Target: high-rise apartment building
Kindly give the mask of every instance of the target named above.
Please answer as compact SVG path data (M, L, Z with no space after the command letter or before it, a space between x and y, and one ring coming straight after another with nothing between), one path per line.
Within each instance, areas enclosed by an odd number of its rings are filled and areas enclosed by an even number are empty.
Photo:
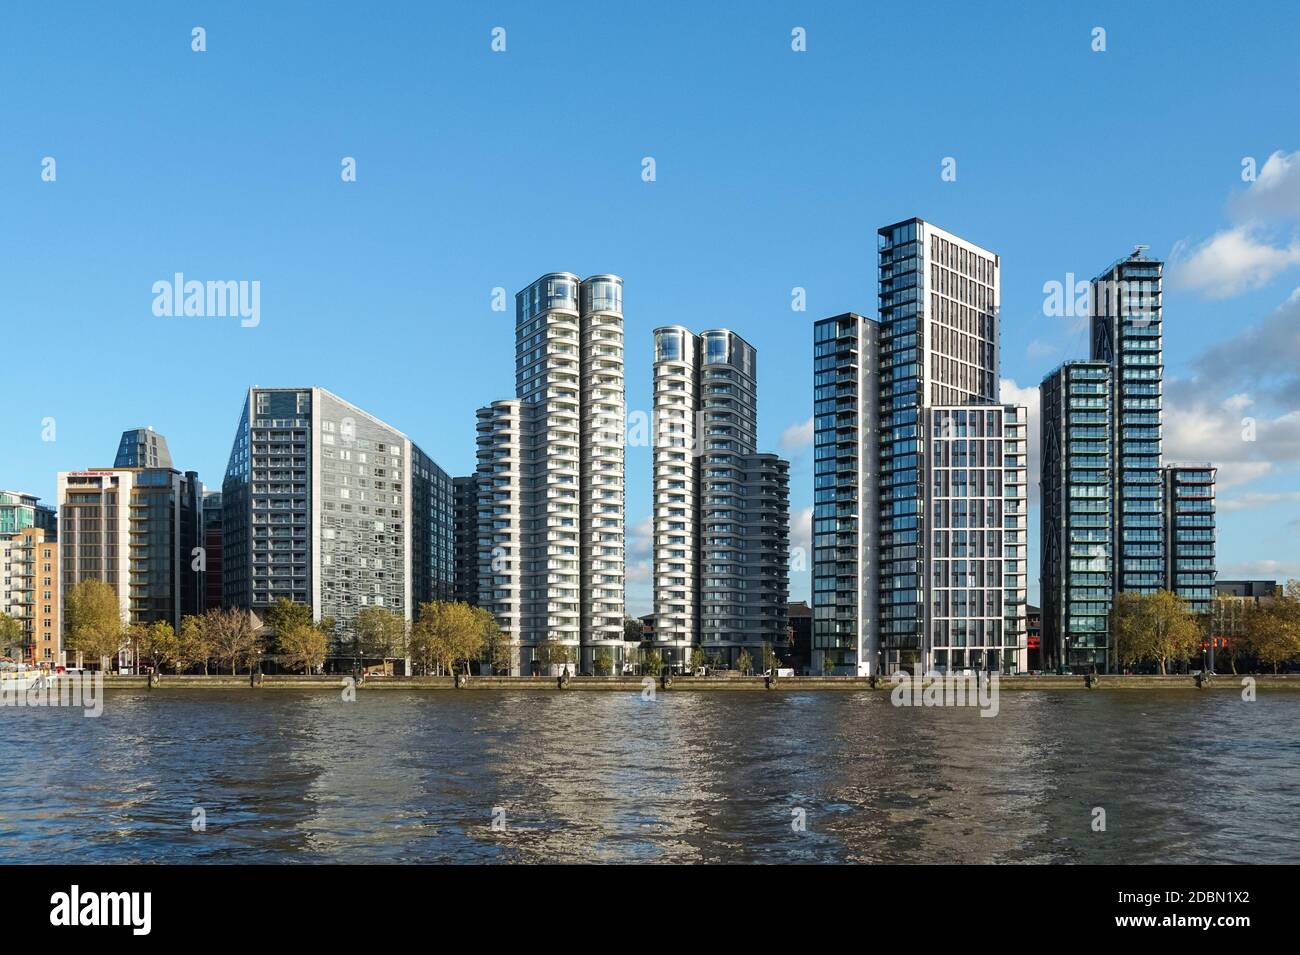
M452 485L450 477L403 433L323 388L253 388L246 395L222 489L222 548L223 605L262 611L282 597L310 607L315 618L333 617L339 637L350 634L357 612L364 606L382 606L412 620L420 602L448 598L452 590Z
M568 647L582 671L593 670L597 654L608 654L617 665L623 652L624 567L624 398L622 280L611 274L584 279L561 271L542 276L516 295L516 399L495 402L477 412L478 462L479 604L493 611L499 624L520 650L515 672L532 672L542 642Z
M1111 365L1111 436L1114 477L1112 484L1112 509L1116 519L1114 591L1153 593L1166 585L1163 484L1161 465L1162 403L1162 262L1147 256L1140 246L1132 254L1112 264L1093 281L1091 292L1091 358Z
M478 606L478 556L479 542L478 513L478 475L453 478L454 520L453 536L454 546L453 600Z
M1053 669L1063 666L1109 669L1112 658L1109 624L1114 572L1113 449L1111 437L1112 367L1104 362L1069 361L1047 375L1040 386L1041 510L1042 666Z
M941 436L930 431L953 416L927 414L928 410L997 404L999 365L1000 260L997 255L915 217L878 230L879 281L879 569L878 602L881 667L887 673L901 667L936 667L933 621L961 619L936 614L934 569L932 551L944 541L949 528L932 528L929 516L935 443ZM979 645L985 649L997 648L997 666L1007 670L1023 664L1024 648L1011 642L1024 639L1024 604L1011 604L1025 588L1024 557L1000 557L996 612L987 604L975 620L997 621L998 642ZM1016 514L1008 527L981 528L981 541L990 553L1012 553L1024 543ZM1025 484L1022 476L1008 473L999 485L1008 496ZM1005 471L1024 468L1024 454L1012 454ZM1020 439L1018 423L1010 425Z
M877 580L879 504L879 324L853 312L818 321L814 327L814 508L813 515L812 672L874 675L879 654L879 622Z
M1215 586L1215 468L1162 464L1162 262L1147 255L1142 245L1094 278L1090 291L1091 361L1070 361L1048 375L1040 387L1043 427L1041 436L1043 657L1044 666L1113 670L1117 663L1108 622L1113 596L1121 592L1148 594L1167 588L1184 599L1193 613L1209 614Z
M167 622L178 629L182 617L202 610L201 580L192 563L201 539L201 505L202 487L195 472L180 472L168 466L128 466L59 473L58 496L60 515L60 591L65 602L70 588L85 580L97 579L108 583L117 592L125 623ZM165 442L160 437L162 455L154 459L170 461ZM126 432L126 438L139 432Z
M788 624L788 463L774 455L757 453L756 349L729 330L711 330L695 335L679 325L656 329L654 376L654 644L669 665L685 664L696 647L731 666L746 648L754 661L763 643L774 645L786 639Z
M18 620L22 628L22 661L32 665L54 666L63 663L61 633L61 608L59 594L59 569L58 546L52 530L28 524L18 531L0 536L0 581L4 582L0 595L0 612Z
M1213 465L1173 465L1164 466L1165 535L1166 541L1165 565L1167 576L1165 587L1183 599L1192 613L1209 614L1215 593L1216 573L1216 498L1215 489L1217 470Z

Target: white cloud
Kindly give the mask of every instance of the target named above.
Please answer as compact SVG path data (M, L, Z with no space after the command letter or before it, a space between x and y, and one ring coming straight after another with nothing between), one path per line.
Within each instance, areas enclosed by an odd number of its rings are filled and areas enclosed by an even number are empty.
M1272 416L1254 410L1254 400L1242 392L1217 398L1198 380L1172 380L1166 385L1163 439L1164 460L1169 463L1214 463L1218 468L1217 484L1221 490L1253 481L1300 461L1300 410Z
M1287 492L1248 492L1232 498L1223 499L1218 502L1218 510L1226 512L1269 506L1273 504L1289 502L1300 502L1300 491L1291 491Z
M1300 264L1300 242L1292 241L1288 246L1275 246L1260 236L1254 227L1243 225L1220 232L1189 251L1188 243L1180 242L1172 249L1168 282L1170 289L1184 289L1199 292L1213 299L1226 298L1266 284L1283 271Z
M790 532L790 548L803 548L805 554L811 556L812 538L812 525L813 509L809 507L798 510L792 514ZM807 563L811 567L811 557L809 556Z
M649 584L652 578L653 522L652 517L648 516L631 527L627 535L626 546L626 579L629 584Z
M1265 559L1240 562L1222 565L1218 569L1219 580L1242 579L1271 579L1281 581L1292 579L1300 579L1300 561L1284 561Z
M1275 150L1258 170L1256 181L1231 201L1230 206L1234 214L1240 218L1254 219L1300 217L1300 151L1287 154Z
M787 451L795 451L812 445L814 438L814 422L812 416L805 421L789 426L782 433L780 440L780 446Z
M1037 386L1020 387L1014 379L1002 378L999 384L999 401L1004 404L1022 405L1027 408L1028 431L1028 456L1029 504L1032 508L1038 505L1040 494L1039 482L1040 470L1040 429L1041 423L1040 406L1040 392Z

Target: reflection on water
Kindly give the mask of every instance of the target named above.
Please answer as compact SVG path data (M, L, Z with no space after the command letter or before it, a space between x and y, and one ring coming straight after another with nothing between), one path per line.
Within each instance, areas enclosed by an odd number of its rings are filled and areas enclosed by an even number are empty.
M1228 692L1005 692L997 718L980 718L976 709L893 708L885 693L662 693L652 702L635 693L372 692L345 704L337 693L235 690L227 692L110 692L100 719L85 719L80 710L0 708L0 862L342 862L609 861L654 862L1300 862L1300 695L1262 696L1251 704ZM1091 831L1092 808L1106 809L1106 832ZM192 831L196 807L204 810L206 831ZM490 825L497 806L505 812L504 832ZM799 809L806 813L806 832L791 829Z

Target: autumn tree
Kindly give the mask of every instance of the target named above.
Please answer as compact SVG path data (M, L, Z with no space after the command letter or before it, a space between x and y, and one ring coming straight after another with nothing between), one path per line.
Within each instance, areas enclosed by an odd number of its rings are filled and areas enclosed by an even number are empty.
M142 663L158 672L176 662L179 654L179 640L171 624L166 621L156 621L150 624L133 624L129 630L129 637L137 658Z
M175 664L176 672L187 671L201 664L206 677L208 670L208 661L213 657L205 617L187 615L182 618L180 631L177 635L177 646Z
M250 614L247 610L235 608L211 609L204 614L204 628L213 656L217 661L230 667L232 676L240 667L248 665L261 654L263 649L260 635L253 628Z
M124 644L124 631L121 607L116 591L106 582L91 578L72 585L65 598L65 631L68 649L79 652L103 668L109 658L116 658Z
M355 655L361 658L374 658L385 660L405 657L408 629L404 615L393 610L377 606L365 606L357 613L355 621Z
M1300 655L1300 582L1293 580L1288 582L1280 596L1263 601L1248 610L1245 620L1245 628L1251 648L1261 663L1271 665L1274 673L1278 672L1279 667Z
M328 649L328 642L325 634L317 625L295 621L280 630L277 638L280 659L290 669L301 668L308 673L313 672L323 665Z

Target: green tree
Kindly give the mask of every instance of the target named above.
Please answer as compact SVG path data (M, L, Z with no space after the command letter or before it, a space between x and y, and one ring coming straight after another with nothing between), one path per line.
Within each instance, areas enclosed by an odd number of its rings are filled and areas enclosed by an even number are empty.
M661 653L657 649L652 649L645 652L643 665L645 674L658 676L662 672L663 662Z
M383 607L366 606L359 611L355 619L356 648L360 657L386 660L405 657L408 632L408 625L403 614Z
M179 654L179 640L171 624L165 621L157 621L148 625L134 624L130 629L130 638L137 657L141 663L159 672L175 663Z
M306 673L312 673L321 666L325 660L328 648L327 637L319 627L309 623L294 622L279 631L278 638L280 658L288 668L295 669L301 668Z
M175 666L177 672L188 671L201 664L205 677L208 672L208 663L212 655L210 643L208 637L205 617L188 615L182 618L180 631L177 637L177 648Z
M763 668L764 672L773 671L777 665L778 659L773 647L769 642L762 642L760 650Z
M640 643L644 638L644 629L641 621L635 617L625 616L624 625L624 642Z
M501 630L494 616L488 611L482 608L475 608L477 612L485 617L482 626L486 642L486 657L493 673L503 671L505 675L509 675L513 667L515 659L515 646L509 635Z
M611 649L607 647L602 647L596 653L594 657L594 669L597 676L608 676L612 673L613 667L613 653Z
M832 675L836 665L833 652L828 651L823 651L822 667L823 671L823 675L827 676Z
M743 674L748 675L752 672L752 657L748 648L743 648L737 658L737 667Z
M7 614L0 614L0 655L17 659L21 658L24 654L26 642L24 629L20 620Z
M104 668L110 658L116 658L124 645L124 632L121 607L117 594L107 582L91 578L72 585L65 598L65 631L68 649L82 653L87 662L92 662Z
M706 657L705 653L701 647L697 646L691 651L690 662L691 671L695 671L705 666L705 661Z
M1246 616L1245 627L1251 648L1261 663L1271 665L1274 673L1278 672L1279 667L1300 655L1300 583L1293 580L1287 583L1281 596L1270 599L1250 608Z
M547 669L558 666L566 666L576 663L577 648L569 644L548 637L538 642L536 649L537 658L543 667Z
M416 621L411 631L410 646L412 655L426 673L435 667L453 674L457 665L463 661L468 672L469 661L481 657L487 638L487 628L482 615L466 603L436 601L422 604Z

